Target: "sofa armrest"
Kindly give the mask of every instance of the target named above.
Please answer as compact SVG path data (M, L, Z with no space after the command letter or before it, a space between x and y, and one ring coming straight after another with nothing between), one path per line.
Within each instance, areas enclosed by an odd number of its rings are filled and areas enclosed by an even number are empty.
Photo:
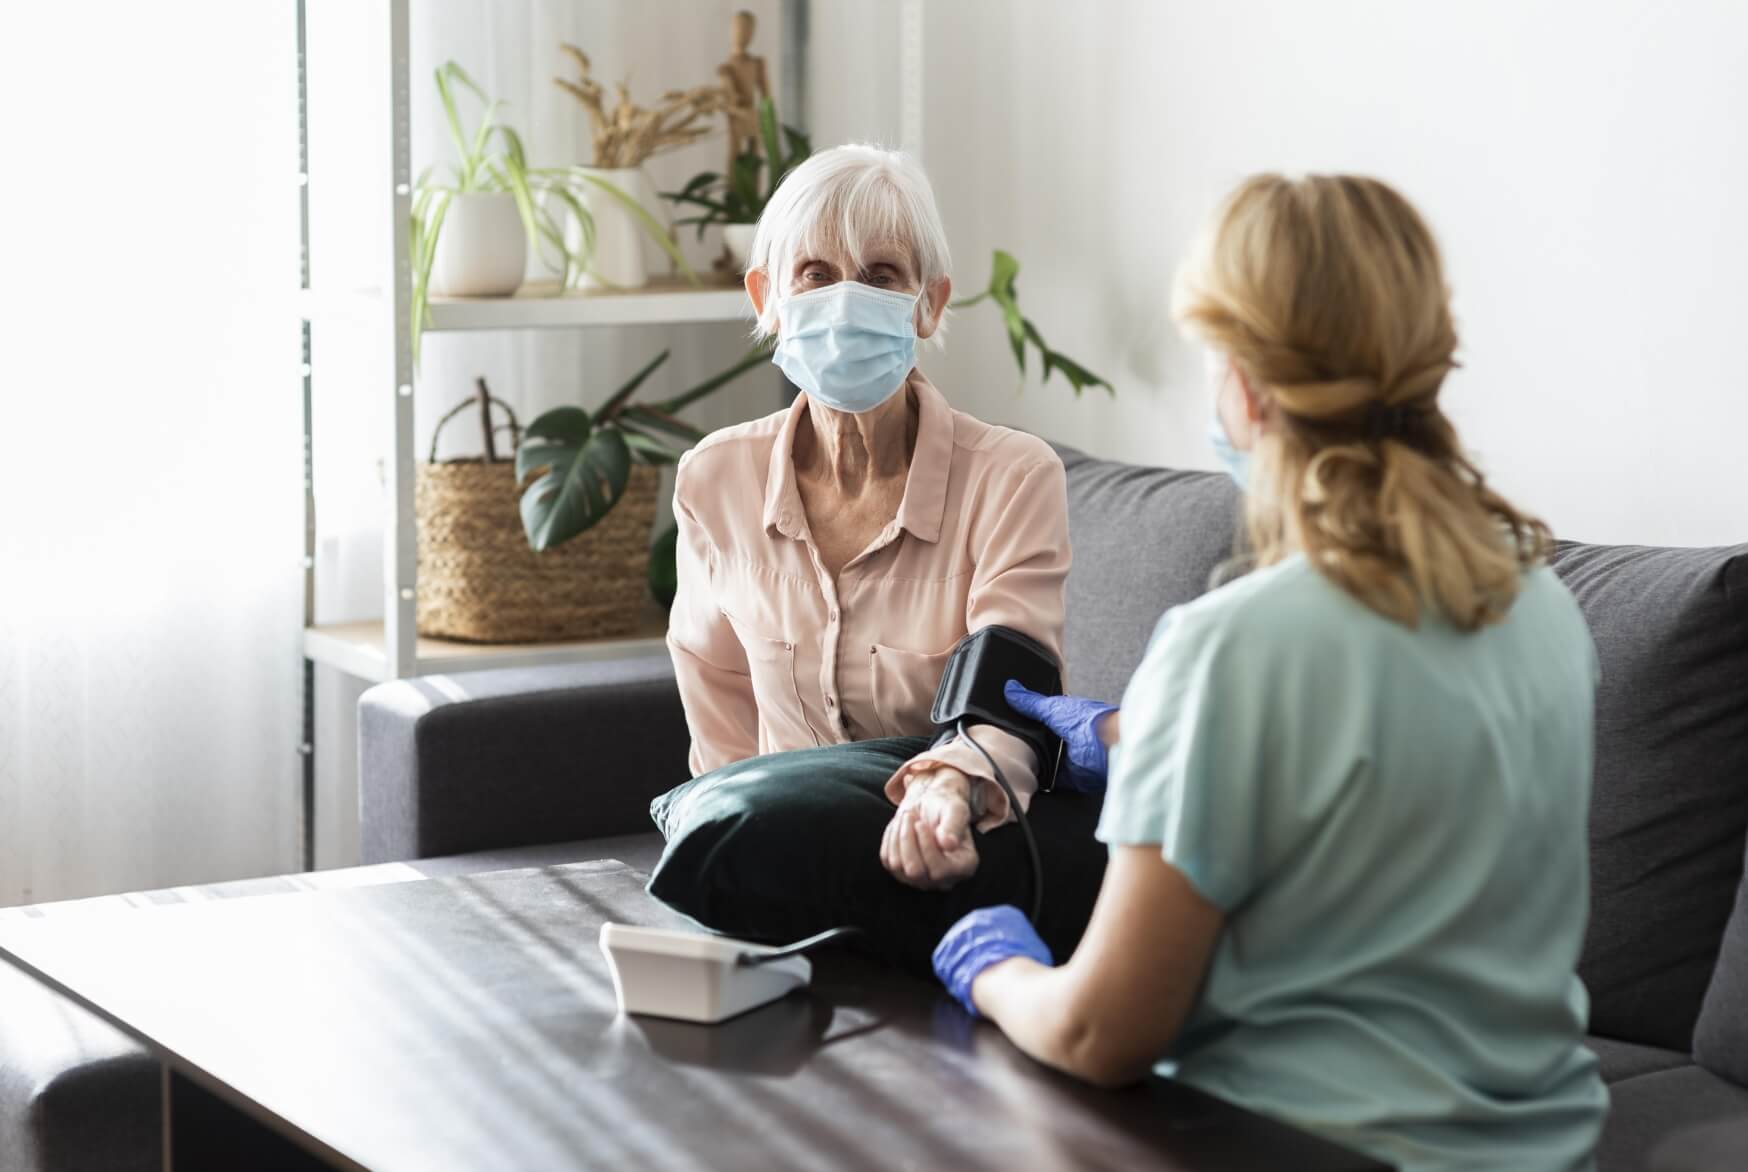
M359 701L359 776L363 862L372 863L650 831L649 800L687 778L690 739L670 661L664 656L394 680L369 689Z

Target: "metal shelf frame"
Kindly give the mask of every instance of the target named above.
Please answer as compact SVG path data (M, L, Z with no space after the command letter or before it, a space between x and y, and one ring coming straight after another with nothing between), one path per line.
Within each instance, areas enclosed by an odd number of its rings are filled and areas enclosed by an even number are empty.
M314 869L316 853L315 705L317 664L328 664L348 675L378 682L427 674L665 654L665 616L651 614L635 636L623 639L491 648L418 637L416 629L416 548L413 365L410 340L411 274L406 227L411 209L409 53L409 0L380 0L387 22L390 148L387 181L374 189L393 244L375 288L359 290L318 289L311 281L308 31L306 0L296 0L300 248L300 317L303 439L303 605L300 838L303 869ZM319 625L316 621L316 559L318 551L315 490L312 332L333 315L377 323L392 334L392 351L373 380L392 400L392 425L384 454L383 618L378 622ZM739 286L695 288L659 281L647 289L554 296L536 285L509 299L432 299L428 331L537 329L735 321L751 316ZM809 0L781 0L779 101L787 117L805 126Z

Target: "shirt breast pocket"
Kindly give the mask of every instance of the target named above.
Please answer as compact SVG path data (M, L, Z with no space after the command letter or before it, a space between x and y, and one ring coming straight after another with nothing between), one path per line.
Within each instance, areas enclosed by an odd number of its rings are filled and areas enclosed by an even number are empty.
M937 652L919 652L874 643L870 648L870 678L876 715L884 736L928 736L934 731L930 711L953 646Z
M820 745L820 740L807 717L795 676L795 649L794 642L757 632L725 609L721 613L728 620L744 650L762 731L760 752L782 751Z

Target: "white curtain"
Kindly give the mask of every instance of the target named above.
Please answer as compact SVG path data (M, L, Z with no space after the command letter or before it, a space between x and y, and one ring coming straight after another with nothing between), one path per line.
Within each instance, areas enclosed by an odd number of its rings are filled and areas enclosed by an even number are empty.
M299 726L300 477L297 326L288 294L297 285L295 93L291 6L184 0L175 4L15 4L0 9L0 103L8 113L5 176L0 186L0 438L0 905L286 869L295 865Z
M0 905L280 871L298 866L301 719L301 496L295 66L293 5L184 0L152 5L93 1L0 8L0 82L10 131L0 216L0 321L5 334L0 471ZM566 69L559 42L581 44L602 81L624 80L646 105L664 90L708 81L728 52L731 13L747 6L761 21L756 44L780 86L780 0L411 0L412 171L450 160L431 76L453 57L499 100L538 164L589 161L583 113L550 79ZM386 0L310 0L312 279L328 293L381 284L388 165ZM663 347L674 353L647 393L669 394L729 364L746 345L740 324L428 337L417 389L416 451L426 452L434 420L482 375L525 421L559 403L593 404ZM385 343L368 328L323 322L314 335L319 622L378 618L381 606L381 472L388 393L369 357ZM355 702L364 685L323 668L317 675L318 863L356 861ZM762 372L690 412L707 429L765 413L782 403L774 376ZM662 191L722 162L718 138L654 160L647 168ZM815 63L813 88L835 93L831 122L847 128L860 88ZM478 433L458 426L440 445L444 457L478 451ZM706 267L716 248L686 239L691 261Z

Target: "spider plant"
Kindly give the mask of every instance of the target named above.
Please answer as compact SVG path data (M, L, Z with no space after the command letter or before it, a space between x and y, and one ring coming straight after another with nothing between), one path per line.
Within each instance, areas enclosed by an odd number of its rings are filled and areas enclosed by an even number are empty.
M419 177L410 219L410 255L412 263L412 340L415 362L419 354L421 333L428 321L430 279L444 217L456 195L484 192L506 192L514 198L532 253L559 277L559 291L573 289L588 270L594 248L595 220L576 194L580 183L592 184L625 206L650 235L659 241L689 278L696 279L661 226L630 195L600 177L569 168L531 168L521 137L513 128L499 121L501 102L490 99L457 62L449 61L435 71L435 81L456 158L443 182L434 178L436 168L429 168ZM482 106L478 123L469 131L464 125L457 98L469 94ZM567 244L566 223L572 219L579 226L577 249Z
M456 195L485 192L503 192L513 196L533 253L561 271L566 288L582 273L593 246L593 219L571 191L548 183L531 173L520 136L512 128L497 121L501 102L490 100L456 61L448 61L435 71L435 83L456 157L446 182L434 179L435 167L425 169L417 184L410 220L410 256L412 264L412 339L415 361L419 355L421 333L428 320L430 278L443 221ZM566 244L564 226L557 215L536 196L548 195L581 226L582 252L573 252ZM457 100L458 89L472 95L484 107L472 132L465 129Z

